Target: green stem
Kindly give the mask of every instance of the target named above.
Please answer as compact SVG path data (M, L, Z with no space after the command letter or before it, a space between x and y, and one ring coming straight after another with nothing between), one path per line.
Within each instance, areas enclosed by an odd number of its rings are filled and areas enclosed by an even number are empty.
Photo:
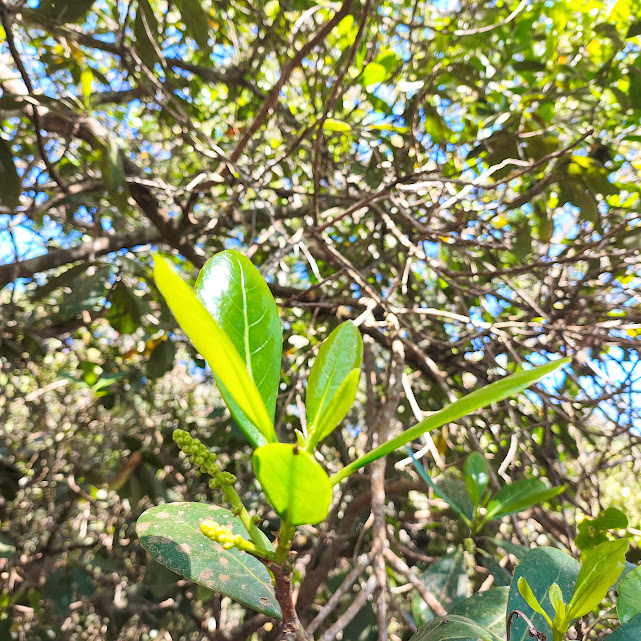
M282 521L278 539L278 544L275 555L275 562L282 565L287 561L291 546L291 542L295 533L295 527L285 521Z
M253 543L260 548L264 548L265 544L265 540L261 532L257 527L248 512L232 484L222 483L221 488L225 497L232 506L232 512L239 517L246 529Z

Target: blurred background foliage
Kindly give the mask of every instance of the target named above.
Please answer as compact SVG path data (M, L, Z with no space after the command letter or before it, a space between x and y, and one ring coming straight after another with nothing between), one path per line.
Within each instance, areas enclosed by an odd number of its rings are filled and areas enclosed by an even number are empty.
M366 368L356 406L322 450L328 471L353 458L376 438L369 432L385 389L393 315L399 321L406 357L403 396L389 430L398 430L452 400L517 368L558 354L573 356L573 367L518 398L476 413L415 445L433 476L456 477L469 450L483 450L503 480L537 476L569 487L561 499L501 522L502 538L526 546L545 543L572 548L576 522L611 505L627 510L633 537L639 534L639 415L641 91L641 4L637 1L443 1L187 0L1 0L0 51L0 639L274 639L272 623L173 575L148 559L132 528L143 509L165 500L213 500L205 482L185 465L170 437L175 427L189 430L218 452L238 478L244 500L258 509L260 490L251 480L247 447L226 411L204 362L180 333L151 279L151 249L161 248L192 280L208 256L224 248L239 248L260 268L280 307L285 340L277 430L294 436L306 377L317 346L341 320L356 318L366 339ZM368 470L338 490L328 524L304 528L295 541L298 605L304 623L312 620L358 562L364 567L320 628L350 641L382 638L371 603L340 620L356 593L366 593L371 531ZM415 578L445 558L468 534L398 451L387 463L387 541ZM410 579L397 566L388 568L389 639L407 639L426 613ZM490 571L467 549L462 563L471 583L462 591L497 586L518 558L508 553ZM262 511L263 528L276 529L275 514Z

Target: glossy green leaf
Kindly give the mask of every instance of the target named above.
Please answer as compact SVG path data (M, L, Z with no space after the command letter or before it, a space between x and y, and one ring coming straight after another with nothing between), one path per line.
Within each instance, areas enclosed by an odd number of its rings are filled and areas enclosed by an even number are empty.
M467 457L464 466L464 480L470 497L476 508L479 505L489 481L489 466L484 456L479 452L474 452Z
M336 484L366 465L388 454L425 433L458 419L471 412L514 395L522 391L565 364L569 363L571 359L563 358L532 369L514 374L473 392L436 412L400 434L396 437L379 446L345 467L331 477L332 484Z
M200 273L195 286L196 295L221 329L227 334L245 364L247 372L261 396L271 422L274 417L280 376L282 352L282 330L277 307L267 284L254 265L244 255L232 250L227 250L219 253L206 262ZM263 444L254 421L242 410L233 393L214 371L222 395L240 429L254 447Z
M625 623L634 617L641 614L641 567L637 567L619 582L617 589L618 597L616 601L617 613L621 623Z
M268 500L276 512L283 520L291 525L313 524L322 521L327 515L331 503L332 491L329 478L323 469L310 454L294 445L277 443L263 446L255 450L252 457L252 465L256 476Z
M606 637L606 641L639 641L641 638L641 613L619 627L611 634Z
M142 312L142 308L140 300L128 286L120 280L112 290L110 299L111 305L107 314L107 318L112 327L117 331L125 334L135 332L140 325Z
M387 70L383 65L376 62L369 62L364 69L362 73L361 80L363 86L368 87L372 85L381 83L387 76Z
M590 552L583 563L575 588L568 610L568 619L574 619L579 618L590 612L599 605L622 572L625 564L625 555L629 546L629 541L624 539L601 543Z
M0 201L14 210L19 204L19 199L22 189L21 181L18 175L14 161L11 146L6 140L0 138Z
M334 329L320 347L307 383L306 405L307 427L310 444L318 443L332 431L344 417L352 404L356 393L363 354L363 345L360 333L354 324L348 321Z
M524 576L522 576L518 579L517 586L519 592L530 608L544 617L548 625L552 626L552 620L545 610L542 608ZM556 586L556 583L552 584Z
M251 422L254 429L244 434L253 445L277 441L275 431L261 395L249 374L246 365L232 341L198 299L195 293L185 280L174 271L167 261L157 255L154 262L154 279L180 326L190 339L195 347L208 362L217 379L221 381L237 406L241 409Z
M463 549L458 547L455 552L449 554L432 563L426 571L420 577L423 584L449 613L451 607L468 596L470 589L470 584L467 573ZM422 624L436 617L436 614L416 591L412 598L412 613L417 624Z
M254 557L235 548L225 550L220 544L212 542L200 531L200 523L206 520L214 521L249 540L249 536L240 519L227 510L214 505L182 502L155 506L143 513L137 522L136 531L142 544L154 559L174 572L205 587L228 596L253 609L272 617L281 618L280 608L275 597L269 573L263 564Z
M538 602L552 620L555 613L549 599L549 590L554 583L559 584L565 603L569 602L581 565L573 558L563 551L554 548L540 547L528 552L516 569L509 593L507 609L508 614L515 610L521 611L531 619L533 624L538 630L547 635L548 639L552 639L552 632L545 618L530 607L520 593L518 587L518 582L521 577L525 577L532 592ZM526 622L520 617L514 617L511 624L511 641L531 641Z
M448 612L449 614L462 616L472 620L500 637L505 636L506 616L506 610L509 591L509 587L495 587L483 592L479 592L470 597L455 604ZM471 638L466 641L477 641Z
M315 447L320 442L332 433L332 432L345 417L352 406L354 402L358 388L360 376L360 369L354 369L347 376L332 398L332 402L321 415L314 429L313 434L310 434L310 448Z
M521 511L539 503L557 496L565 490L565 486L549 489L541 479L521 479L500 489L492 498L488 504L487 511L484 521L490 521Z
M483 641L503 641L501 637L493 633L481 625L472 620L462 616L452 615L448 614L447 616L435 618L419 629L417 633L412 637L410 641L447 641L453 639L463 640L471 638L475 640L481 639Z

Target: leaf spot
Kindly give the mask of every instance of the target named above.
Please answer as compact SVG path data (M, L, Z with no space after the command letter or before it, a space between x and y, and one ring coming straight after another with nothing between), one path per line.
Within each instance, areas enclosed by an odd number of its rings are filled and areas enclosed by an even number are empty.
M230 580L230 575L226 574L220 574L219 576L219 580L223 582L226 582Z

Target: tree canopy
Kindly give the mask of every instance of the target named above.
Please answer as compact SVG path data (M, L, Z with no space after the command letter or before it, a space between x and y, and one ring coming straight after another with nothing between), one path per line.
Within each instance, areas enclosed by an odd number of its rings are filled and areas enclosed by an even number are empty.
M206 483L185 467L170 437L175 427L193 431L220 454L243 483L250 457L203 360L180 331L152 277L152 252L161 250L192 283L205 261L221 249L238 249L255 263L276 298L284 333L282 378L276 403L277 433L292 435L300 424L302 388L318 346L341 321L354 319L365 339L365 375L345 424L321 446L328 471L466 393L515 371L561 356L572 356L572 366L523 395L476 412L417 444L436 473L446 474L471 450L483 450L504 478L542 477L569 488L554 512L541 509L510 526L521 545L541 534L571 546L570 522L623 500L638 488L641 207L641 2L635 0L374 1L252 0L0 0L0 489L0 638L104 639L190 638L275 638L265 616L253 615L181 580L147 558L132 529L137 515L154 502L206 497ZM377 485L371 471L356 475L336 497L328 526L294 541L299 554L298 610L310 622L349 572L385 537L396 555L387 568L398 579L459 535L440 517L427 528L407 492L429 492L402 450L388 458L384 485ZM409 639L412 596L391 585L387 609L368 605L365 579L361 607L345 625L344 639L376 639L376 617L387 616L396 638ZM368 529L371 493L393 509L384 528ZM332 635L351 601L348 589L318 628ZM245 486L246 500L257 502L258 488Z

